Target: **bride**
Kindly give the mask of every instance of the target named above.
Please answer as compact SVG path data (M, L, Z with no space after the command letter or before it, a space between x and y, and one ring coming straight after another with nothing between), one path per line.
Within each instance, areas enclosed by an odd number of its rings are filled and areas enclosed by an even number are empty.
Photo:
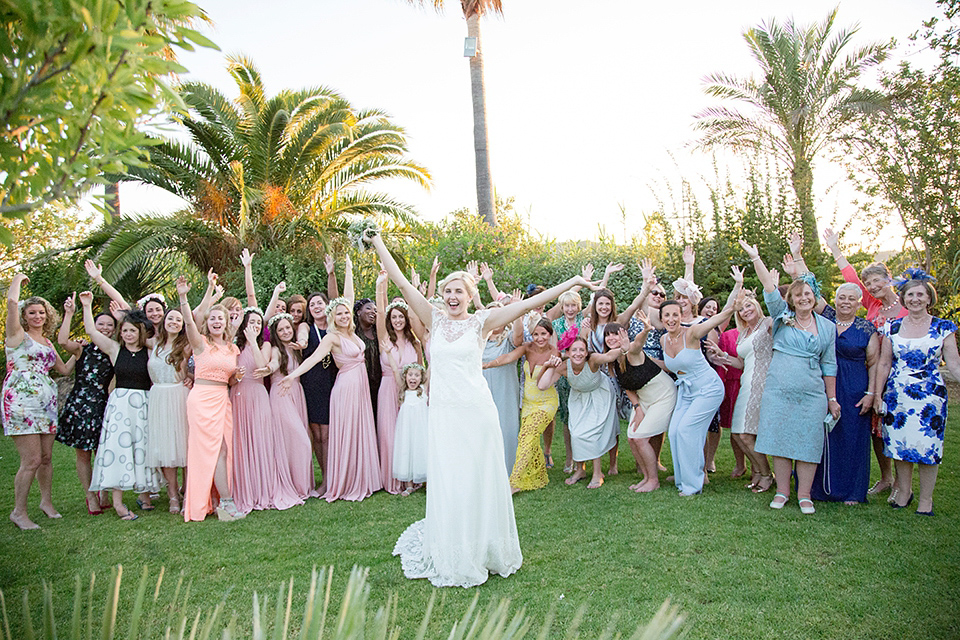
M575 286L598 287L579 276L525 300L504 307L468 313L468 306L477 289L473 278L462 270L449 274L439 285L445 311L435 309L404 275L375 231L367 231L365 237L376 251L391 279L397 284L411 308L427 327L431 327L431 380L429 408L426 518L409 526L397 542L393 553L400 556L404 573L409 578L427 578L433 585L470 587L484 583L491 572L505 577L517 571L522 561L510 489L504 461L503 446L497 410L482 374L481 357L486 336Z

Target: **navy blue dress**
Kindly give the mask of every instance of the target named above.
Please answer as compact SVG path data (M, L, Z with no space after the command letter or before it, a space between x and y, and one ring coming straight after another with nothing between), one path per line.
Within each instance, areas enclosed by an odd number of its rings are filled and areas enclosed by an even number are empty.
M857 317L852 325L836 337L836 351L838 370L836 381L836 396L841 408L841 416L837 424L827 437L821 462L817 469L811 492L812 499L822 501L844 501L867 502L866 493L869 486L871 438L871 414L860 415L860 409L854 406L863 399L869 382L866 360L867 345L876 331L873 325L862 318ZM827 305L822 316L836 323L835 310Z

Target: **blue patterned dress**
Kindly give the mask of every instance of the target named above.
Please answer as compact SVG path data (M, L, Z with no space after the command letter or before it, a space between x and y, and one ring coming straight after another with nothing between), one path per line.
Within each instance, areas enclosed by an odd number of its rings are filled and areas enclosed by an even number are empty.
M836 395L841 408L839 421L827 436L822 460L817 469L810 496L815 500L865 502L870 477L871 413L861 415L857 405L864 397L869 385L869 375L866 363L867 347L876 330L874 326L863 318L857 317L843 333L838 333L836 340L836 351L838 370L836 381ZM832 322L836 323L836 312L828 305L822 315Z
M896 319L890 322L887 336L892 344L892 368L886 383L883 399L885 404L884 429L885 455L893 459L922 464L940 464L942 457L944 432L947 416L947 391L939 371L943 341L949 334L957 331L956 324L933 316L926 336L918 338L904 338L899 335L903 319Z

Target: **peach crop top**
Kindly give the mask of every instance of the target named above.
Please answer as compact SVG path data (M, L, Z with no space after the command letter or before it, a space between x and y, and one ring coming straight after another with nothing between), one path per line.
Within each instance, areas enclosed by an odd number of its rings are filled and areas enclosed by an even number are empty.
M237 357L240 351L235 344L223 345L217 345L207 341L202 353L194 355L195 367L195 377L199 379L227 383L237 368Z

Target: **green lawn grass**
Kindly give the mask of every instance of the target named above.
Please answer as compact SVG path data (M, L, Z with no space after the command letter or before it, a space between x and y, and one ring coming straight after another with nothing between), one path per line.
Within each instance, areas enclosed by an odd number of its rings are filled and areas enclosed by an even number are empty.
M672 487L641 496L626 489L637 480L624 437L620 442L622 476L608 478L601 490L587 491L585 482L568 488L559 469L551 470L547 489L517 495L514 500L524 562L520 571L506 580L495 576L478 589L440 589L428 637L444 637L477 593L481 605L505 597L541 621L553 608L558 628L570 623L581 604L589 605L580 631L594 638L612 622L627 634L651 617L668 596L688 615L691 638L955 638L960 636L960 476L957 471L960 406L953 405L947 433L946 456L936 488L934 519L914 516L914 508L893 511L882 498L857 507L818 503L816 516L801 516L794 497L782 512L767 508L772 493L756 496L743 488L744 479L729 479L733 458L725 439L718 456L718 470L701 497L679 498ZM51 522L39 512L36 488L30 498L31 516L42 525L42 531L21 532L11 523L0 523L0 588L5 594L14 639L22 636L22 592L30 588L35 629L40 627L40 582L52 583L59 627L68 626L76 575L98 574L95 602L103 602L111 566L121 563L126 571L119 618L129 611L140 570L166 568L162 592L170 598L180 573L191 586L187 617L224 601L228 619L234 612L242 635L249 636L253 591L275 598L279 585L294 576L294 628L305 598L311 567L335 565L333 597L339 597L353 564L370 567L371 603L379 607L392 592L399 596L398 619L402 639L414 635L433 589L427 582L406 580L392 551L394 542L407 525L423 516L426 496L421 491L408 498L379 493L360 503L311 501L286 512L256 512L238 523L187 523L165 512L166 497L157 501L158 509L134 522L121 522L110 510L100 517L87 516L73 465L73 450L55 445L55 503L65 517ZM10 438L0 440L0 513L9 514L18 459ZM562 442L557 442L553 457L562 462Z

